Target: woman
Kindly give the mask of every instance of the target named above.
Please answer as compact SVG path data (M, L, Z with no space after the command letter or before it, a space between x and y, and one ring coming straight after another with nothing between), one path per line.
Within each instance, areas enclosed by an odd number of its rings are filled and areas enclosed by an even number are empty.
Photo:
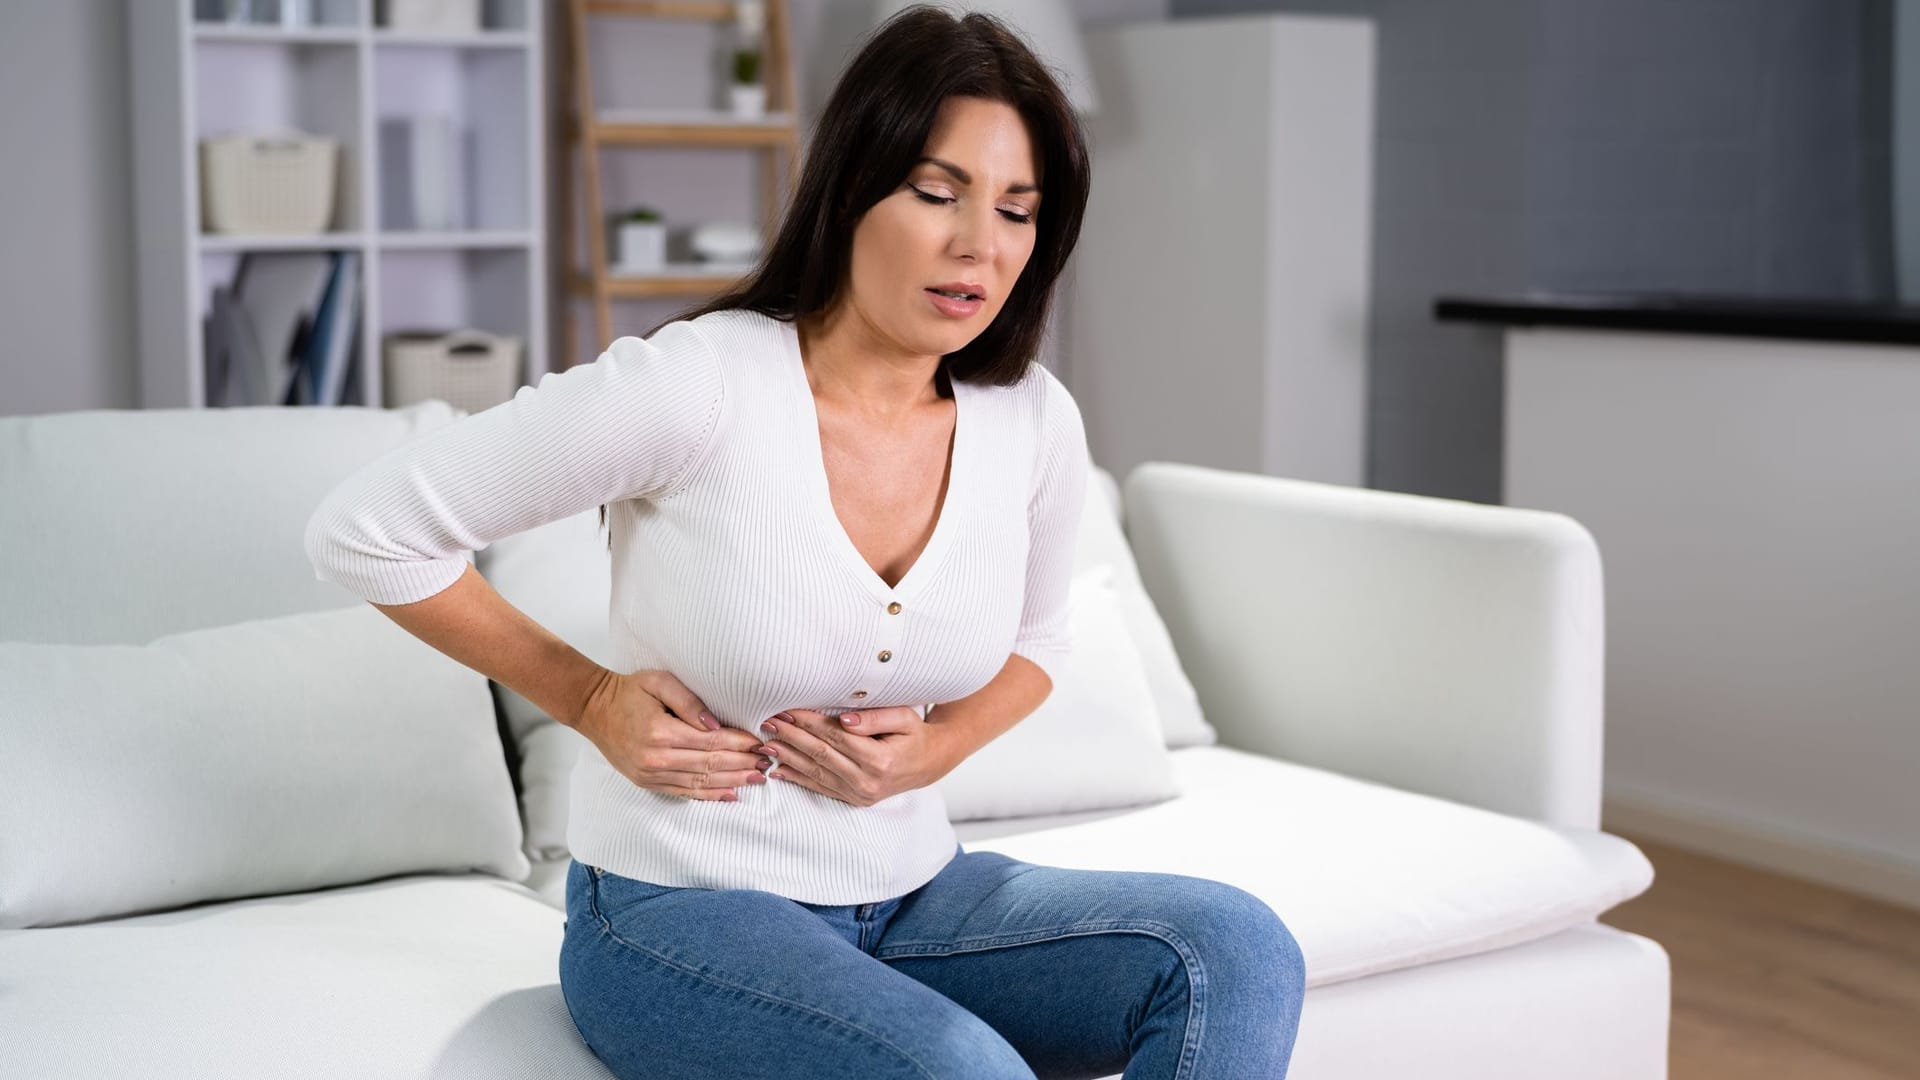
M1065 387L1033 361L1057 278L1076 240L1089 183L1084 139L1059 88L1023 44L994 19L919 6L901 13L870 37L827 103L782 228L761 265L739 288L484 411L415 441L355 474L316 513L308 541L320 574L355 589L419 637L521 693L587 737L572 785L562 992L590 1049L620 1077L1036 1077L1283 1077L1293 1045L1304 982L1301 954L1279 917L1250 893L1199 877L1050 868L960 847L931 784L1042 703L1067 653L1067 587L1089 463L1080 415ZM618 673L595 665L502 601L465 561L464 551L597 504L610 528Z

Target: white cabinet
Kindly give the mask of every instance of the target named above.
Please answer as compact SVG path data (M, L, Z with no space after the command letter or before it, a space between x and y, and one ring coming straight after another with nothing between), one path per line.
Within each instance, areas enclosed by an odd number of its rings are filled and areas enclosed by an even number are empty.
M148 408L208 405L203 324L215 286L229 283L245 255L286 251L351 251L359 255L358 372L344 403L381 405L380 342L389 331L465 327L519 337L525 346L522 382L535 382L548 369L543 112L541 107L543 6L540 0L490 0L482 6L481 28L471 32L409 32L377 26L372 0L317 0L305 26L218 22L223 4L190 0L128 0L133 106L141 404ZM197 145L202 138L288 129L336 139L341 146L335 211L327 229L304 237L231 235L203 232ZM442 162L449 215L419 229L408 184L417 178L403 133L417 117L428 117L452 136Z
M1102 101L1088 125L1093 167L1088 210L1070 271L1065 377L1086 417L1093 456L1121 476L1143 460L1168 460L1364 487L1374 113L1374 32L1370 21L1337 17L1235 16L1107 25L1087 30L1088 52Z

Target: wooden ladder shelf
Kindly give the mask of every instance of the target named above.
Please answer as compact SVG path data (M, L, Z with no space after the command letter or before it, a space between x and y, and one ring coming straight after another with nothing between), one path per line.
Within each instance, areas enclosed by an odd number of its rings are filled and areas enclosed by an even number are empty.
M765 27L761 81L767 88L767 114L752 120L737 120L726 114L676 110L600 110L594 102L589 42L591 16L626 16L724 22L738 18L737 3L674 0L569 0L565 64L573 84L574 114L566 128L570 174L584 190L587 266L576 269L572 185L561 203L562 256L569 299L586 294L593 302L596 351L612 341L612 300L713 294L732 286L738 275L700 272L698 266L684 265L651 275L614 275L609 269L599 154L603 149L630 147L726 147L750 149L761 155L762 229L768 241L778 224L785 197L785 177L796 177L799 166L796 101L785 0L763 0ZM569 302L565 312L565 367L586 359L579 347L577 325Z

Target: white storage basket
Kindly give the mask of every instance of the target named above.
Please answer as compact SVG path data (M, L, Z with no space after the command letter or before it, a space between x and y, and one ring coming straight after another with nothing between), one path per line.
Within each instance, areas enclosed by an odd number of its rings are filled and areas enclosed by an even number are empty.
M383 341L384 363L383 405L392 409L433 398L441 399L471 414L510 400L520 384L519 373L522 342L518 337L494 335L471 329L444 333L413 331L388 334Z
M288 135L284 136L230 136L205 139L199 142L204 228L213 233L314 233L325 231L333 218L338 141L316 136Z

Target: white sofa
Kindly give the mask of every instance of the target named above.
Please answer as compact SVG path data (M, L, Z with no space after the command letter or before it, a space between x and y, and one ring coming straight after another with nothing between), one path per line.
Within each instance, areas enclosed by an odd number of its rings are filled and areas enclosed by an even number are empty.
M1657 943L1598 924L1597 916L1649 887L1652 867L1633 845L1600 831L1603 623L1599 551L1585 529L1561 515L1155 463L1124 483L1125 534L1210 726L1169 740L1178 796L1140 807L956 824L964 844L1046 864L1198 874L1255 892L1284 918L1306 954L1309 988L1289 1076L1305 1080L1377 1078L1639 1080L1666 1076L1669 960ZM172 909L0 931L0 1075L24 1077L605 1077L573 1028L557 984L562 859L518 863L510 874L442 869L299 890L248 887L251 866L305 872L283 843L272 854L174 853L164 865L212 866L225 890ZM432 401L407 408L94 411L0 420L0 642L140 646L168 635L355 604L312 573L301 532L318 500L359 463L461 415ZM112 904L118 889L158 888L148 851L110 855L117 838L0 819L0 915L29 893L49 911L83 890ZM0 769L34 770L23 744L83 786L99 750L48 745L46 719L22 718L19 664L0 668ZM142 798L163 805L232 776L170 775L166 752L154 756ZM521 567L518 603L539 618L538 575ZM401 848L414 822L386 821ZM186 745L191 724L159 734ZM475 556L483 573L503 541Z

